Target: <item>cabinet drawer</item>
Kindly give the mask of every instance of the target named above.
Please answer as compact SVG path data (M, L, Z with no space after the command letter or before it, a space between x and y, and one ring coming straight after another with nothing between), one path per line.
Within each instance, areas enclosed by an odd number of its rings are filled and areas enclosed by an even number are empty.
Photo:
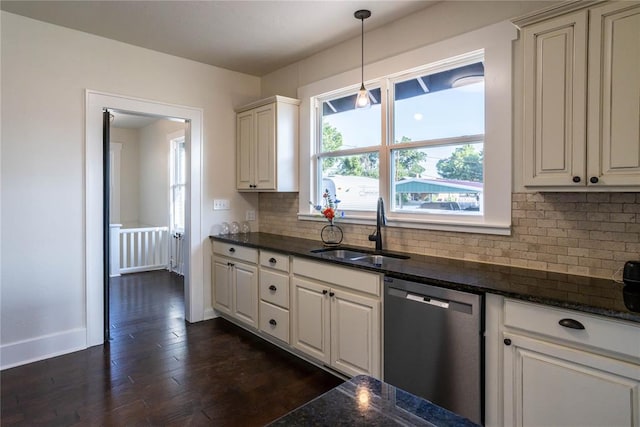
M266 267L274 269L285 272L289 273L289 257L290 256L274 252L261 250L260 253L260 265Z
M377 296L380 296L381 278L379 274L360 271L354 268L341 267L325 263L321 263L297 258L293 258L293 268L294 274L304 276L325 282Z
M263 301L260 302L260 330L289 344L289 311Z
M260 272L260 299L285 308L289 308L289 276L279 273L262 270Z
M617 353L640 360L640 327L626 323L581 313L571 310L566 310L512 300L505 300L504 311L504 323L507 328L511 327L562 340L599 349L606 353ZM585 329L573 329L559 324L562 319L569 319L580 323Z
M242 260L252 263L257 263L258 259L258 250L256 249L234 244L226 243L217 241L213 241L213 252L217 254L223 255L232 258Z

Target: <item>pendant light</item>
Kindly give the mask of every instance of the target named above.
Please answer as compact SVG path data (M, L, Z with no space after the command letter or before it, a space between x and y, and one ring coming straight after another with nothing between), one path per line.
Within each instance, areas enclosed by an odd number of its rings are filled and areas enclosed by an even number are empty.
M361 56L362 60L361 65L361 87L357 95L355 107L356 109L360 109L369 108L371 105L371 101L367 90L364 85L364 20L371 16L371 12L368 10L359 10L354 13L355 18L361 20Z

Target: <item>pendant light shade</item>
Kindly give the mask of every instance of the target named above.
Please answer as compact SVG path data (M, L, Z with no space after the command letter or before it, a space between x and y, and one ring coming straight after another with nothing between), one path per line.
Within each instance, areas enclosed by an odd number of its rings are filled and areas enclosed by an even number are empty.
M371 12L368 10L359 10L354 13L355 18L361 20L361 87L357 95L355 107L356 109L369 108L371 105L371 100L368 92L364 85L364 20L371 16Z

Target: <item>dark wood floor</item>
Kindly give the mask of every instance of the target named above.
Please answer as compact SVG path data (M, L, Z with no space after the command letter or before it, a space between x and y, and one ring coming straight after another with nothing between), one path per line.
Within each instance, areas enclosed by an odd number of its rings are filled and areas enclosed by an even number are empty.
M219 426L257 426L264 425L342 382L337 378L303 361L220 318L193 324L185 324L182 279L165 271L129 275L112 281L111 290L111 340L109 344L3 371L0 375L1 426L27 425L72 426L103 425L126 426L212 425Z

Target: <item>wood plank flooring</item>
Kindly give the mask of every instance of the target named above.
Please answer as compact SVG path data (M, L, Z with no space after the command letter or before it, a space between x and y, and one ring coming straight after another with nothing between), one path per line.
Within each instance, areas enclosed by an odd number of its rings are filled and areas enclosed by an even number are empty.
M297 358L248 332L220 318L193 324L184 322L183 282L181 278L165 271L127 275L111 282L111 340L109 344L6 370L0 373L1 426L186 426L259 426L270 422L339 384L342 380Z

